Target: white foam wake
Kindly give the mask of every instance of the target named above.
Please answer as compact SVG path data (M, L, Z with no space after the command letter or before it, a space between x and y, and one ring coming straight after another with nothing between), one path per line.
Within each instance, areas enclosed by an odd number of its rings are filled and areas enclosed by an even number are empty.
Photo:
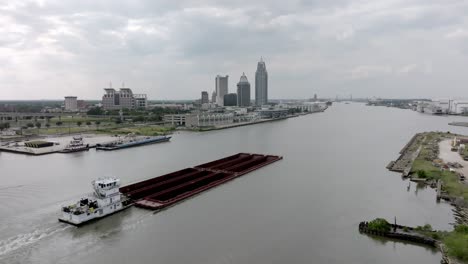
M10 252L32 244L37 242L54 234L65 230L72 227L70 226L55 225L50 227L36 230L30 233L22 234L17 235L4 240L0 240L0 256L4 255Z

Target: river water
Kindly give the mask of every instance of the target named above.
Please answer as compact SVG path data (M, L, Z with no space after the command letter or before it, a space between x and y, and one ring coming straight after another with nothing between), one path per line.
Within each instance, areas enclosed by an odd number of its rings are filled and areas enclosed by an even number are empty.
M449 204L436 203L434 190L421 188L402 180L400 176L385 169L389 161L396 159L400 150L416 132L435 130L468 134L468 128L448 126L450 121L468 121L464 117L430 116L411 111L384 107L369 107L362 104L334 104L325 112L275 122L202 133L177 132L171 142L110 152L89 151L84 153L47 155L35 157L0 152L0 263L113 263L348 263L439 263L441 256L436 250L415 245L377 239L359 234L357 229L359 221L382 217L393 220L396 215L398 223L408 225L422 225L428 223L437 229L449 229L454 221ZM91 191L90 181L98 177L111 176L119 177L124 184L134 182L220 158L239 152L246 152L283 155L284 159L225 184L156 214L143 209L133 208L86 226L79 228L56 222L61 206Z

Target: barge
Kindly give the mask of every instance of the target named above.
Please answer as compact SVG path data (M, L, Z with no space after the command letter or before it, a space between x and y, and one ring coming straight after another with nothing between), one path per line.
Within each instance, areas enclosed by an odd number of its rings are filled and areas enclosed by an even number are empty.
M169 141L171 138L171 136L160 136L152 137L138 138L131 136L119 140L102 145L97 145L96 148L98 150L107 150L105 151L115 150L132 147L143 145L150 144L165 142Z
M272 163L282 159L280 156L255 154L240 153L190 168L187 168L126 186L120 188L120 179L112 178L99 179L92 182L94 192L91 196L84 198L73 204L62 207L61 214L58 221L78 226L91 222L125 209L133 205L143 208L154 210L160 210L173 205L202 192L222 184Z
M239 153L224 158L167 174L120 188L120 192L133 201L135 206L155 210L159 210L175 204L195 195L241 176L282 159L281 156Z

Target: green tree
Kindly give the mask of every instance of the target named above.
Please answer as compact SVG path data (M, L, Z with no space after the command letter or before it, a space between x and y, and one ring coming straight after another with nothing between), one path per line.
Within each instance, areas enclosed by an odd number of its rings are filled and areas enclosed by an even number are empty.
M76 124L78 124L76 125L80 127L82 124L81 120L80 122L79 120Z
M417 173L418 177L421 178L426 178L427 176L426 172L423 170L418 170Z
M57 127L58 126L60 126L64 123L60 121L56 122Z
M141 122L145 121L145 120L144 116L138 116L134 118L133 117L133 122Z
M371 230L382 232L388 232L391 230L391 226L385 219L379 218L377 218L369 222L368 227Z
M99 130L99 126L101 122L100 121L96 121L94 122L96 126L96 129Z
M50 127L50 123L46 123L45 125L47 129L48 128Z
M98 107L94 107L90 109L87 113L89 115L103 115L104 113L102 109L103 108Z
M88 126L90 126L92 123L89 121L87 121L86 124Z
M38 129L40 129L42 125L40 122L36 122L35 125Z
M34 126L34 124L30 122L26 124L26 127L29 128L33 128Z

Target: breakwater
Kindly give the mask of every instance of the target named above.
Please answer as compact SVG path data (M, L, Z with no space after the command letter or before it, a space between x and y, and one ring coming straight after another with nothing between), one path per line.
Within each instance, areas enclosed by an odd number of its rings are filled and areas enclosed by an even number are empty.
M436 247L437 240L423 235L419 233L417 233L413 227L391 224L390 223L391 230L387 232L383 231L375 230L369 227L369 222L361 222L359 225L359 231L362 233L373 235L390 238L408 241L415 243L423 244L431 246Z
M403 177L408 177L411 171L412 165L414 161L418 156L421 150L421 149L418 145L424 138L423 133L418 133L413 136L410 140L403 148L400 152L400 155L396 161L392 161L387 165L387 169L391 171L397 172L401 172Z

